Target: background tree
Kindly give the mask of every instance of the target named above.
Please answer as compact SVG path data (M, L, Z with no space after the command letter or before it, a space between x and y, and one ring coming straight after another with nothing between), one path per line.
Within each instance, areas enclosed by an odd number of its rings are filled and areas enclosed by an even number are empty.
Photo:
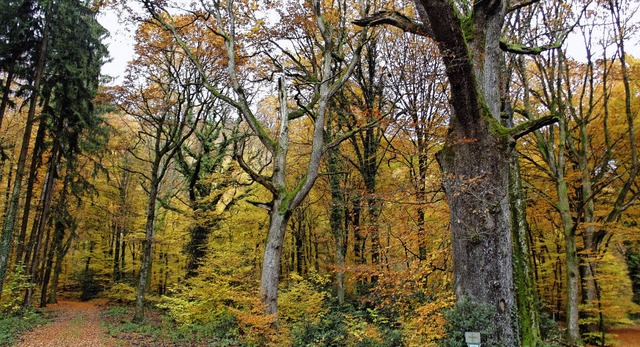
M141 136L137 145L143 146L142 154L131 152L133 156L146 164L145 171L139 172L145 179L144 187L149 197L146 212L145 237L143 241L142 258L137 293L135 321L142 321L144 317L144 298L151 270L152 250L156 228L157 202L160 198L160 187L172 164L175 157L185 142L195 131L197 123L211 110L210 95L203 87L201 78L189 62L180 47L173 45L166 35L156 30L157 26L150 24L143 24L138 32L141 42L148 42L145 46L139 45L137 50L138 58L130 67L131 73L128 83L128 89L122 97L121 104L127 115L138 119Z
M235 156L239 164L257 182L268 190L274 196L269 203L270 221L262 267L261 290L268 313L277 313L277 291L280 273L280 262L285 231L292 212L306 197L317 179L321 156L325 150L323 132L330 99L346 80L355 67L355 59L348 63L334 59L345 55L346 41L350 36L323 14L325 5L315 1L311 9L303 9L311 21L303 23L319 35L318 46L312 45L311 57L319 53L319 60L307 61L305 55L285 52L277 59L289 60L293 67L305 73L295 82L300 84L299 109L289 112L287 92L288 87L282 78L278 79L279 106L276 136L272 136L258 119L252 110L243 71L237 63L238 47L252 37L239 34L239 13L248 14L240 4L229 1L225 3L215 3L200 9L211 16L210 22L204 24L223 39L227 52L228 78L234 92L233 98L224 94L208 81L206 67L200 63L176 29L173 21L164 9L151 2L144 2L145 8L168 29L172 31L178 43L187 51L192 62L197 66L209 92L233 106L271 156L272 169L268 176L253 170L244 160L241 145ZM289 148L289 122L306 116L311 118L314 130L306 174L293 184L287 181L291 179L287 173L286 160ZM356 49L349 53L357 56L362 43L355 43ZM344 18L346 9L340 6L339 18ZM276 67L282 69L283 65L276 60ZM311 81L311 89L302 88ZM284 26L278 30L286 30L289 26ZM364 40L364 32L358 40ZM337 70L335 64L341 67Z

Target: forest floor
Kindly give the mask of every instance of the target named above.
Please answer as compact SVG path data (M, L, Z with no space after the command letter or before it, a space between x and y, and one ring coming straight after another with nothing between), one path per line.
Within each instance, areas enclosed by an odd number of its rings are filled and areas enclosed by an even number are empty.
M636 347L640 346L640 324L629 327L624 327L612 329L608 332L613 335L610 339L618 342L617 347Z
M107 311L106 300L96 299L86 302L67 300L62 300L57 304L53 304L43 309L43 313L50 318L50 322L42 326L37 327L19 337L16 347L118 347L141 346L198 346L194 341L179 343L167 343L150 334L142 334L124 330L108 332L108 327L114 325L114 315L110 315ZM617 341L616 347L640 347L640 324L611 329L609 340ZM159 320L156 316L150 320Z
M108 305L106 299L95 299L90 301L82 302L75 300L60 300L58 304L51 304L40 311L49 319L48 323L34 328L18 337L15 347L135 347L142 346L165 347L193 347L206 345L190 334L179 339L176 335L172 325L163 320L160 311L152 309L147 310L145 324L136 324L129 321L133 314L132 308Z
M50 317L51 322L36 328L22 335L15 346L20 347L98 347L125 346L114 338L108 336L105 327L101 324L100 307L104 302L94 300L86 302L60 300L58 304L51 304L46 308L42 310L44 314Z

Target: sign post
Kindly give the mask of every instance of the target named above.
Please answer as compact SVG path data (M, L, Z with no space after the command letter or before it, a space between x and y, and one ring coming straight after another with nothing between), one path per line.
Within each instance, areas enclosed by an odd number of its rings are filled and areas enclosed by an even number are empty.
M481 336L479 332L465 332L465 343L466 341L468 347L480 347L481 345Z

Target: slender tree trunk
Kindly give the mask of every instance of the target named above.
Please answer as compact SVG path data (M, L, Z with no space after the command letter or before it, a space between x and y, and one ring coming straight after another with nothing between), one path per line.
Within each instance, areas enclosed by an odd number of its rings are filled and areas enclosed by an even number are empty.
M42 40L39 48L31 97L20 151L18 159L14 185L2 229L2 234L0 237L0 296L2 293L3 285L9 261L12 251L13 235L16 217L18 212L20 196L22 192L22 181L29 148L33 123L37 106L37 102L47 54L47 45L49 33L49 9L47 9L45 15L45 23Z
M20 232L17 239L16 246L16 261L21 261L26 252L26 255L23 262L26 266L31 256L31 252L30 248L33 242L34 232L31 233L31 239L29 243L26 243L27 231L29 225L29 221L31 209L31 203L33 196L35 184L38 177L38 170L42 163L44 140L46 133L46 124L45 117L41 117L36 135L29 171L29 175L27 182L26 191L22 216L22 221L20 225Z
M54 233L52 239L52 244L48 251L45 263L44 274L42 278L41 294L39 306L40 308L46 307L47 302L47 298L48 288L54 264L54 258L56 253L59 253L58 247L61 247L64 238L65 228L64 224L60 221L56 221L54 229Z
M149 197L146 213L145 237L142 242L142 255L137 292L136 299L136 306L133 321L140 322L144 321L144 311L145 295L151 275L152 247L155 231L155 216L159 182L158 173L158 163L154 163L154 166L150 182Z
M518 154L515 150L512 154L510 169L509 184L510 196L512 212L511 213L511 221L513 230L514 274L514 280L515 288L518 304L518 316L520 324L520 334L523 347L537 347L541 342L541 335L539 323L539 309L537 301L538 297L536 293L533 279L531 259L531 241L529 237L529 227L526 217L526 204L522 188L522 184Z
M123 241L127 212L126 209L128 185L130 173L126 170L123 169L120 184L118 188L119 194L118 207L115 226L115 233L114 242L115 246L113 258L113 279L115 283L122 278L121 271L121 266L123 265L121 261L121 249Z
M62 271L63 262L65 257L69 250L73 239L73 229L72 232L67 239L64 245L60 244L56 246L56 258L52 281L51 285L51 289L49 294L48 303L54 304L58 302L58 291L59 277Z
M533 243L526 213L526 202L523 190L519 155L515 147L511 154L509 170L509 193L511 208L511 220L513 243L513 250L514 282L518 307L518 317L520 324L520 332L522 347L535 347L542 343L539 321L539 310L538 297L533 276L532 257L531 251ZM511 129L515 126L513 119L513 111L510 103L506 101L503 112L504 116L503 121L504 125ZM524 80L525 95L523 99L526 111L530 110L528 82ZM503 91L504 95L509 95L509 84L503 83ZM520 67L524 67L524 59L522 58L517 62Z
M27 274L31 276L30 280L33 285L27 289L23 305L30 308L32 304L32 297L35 286L40 277L38 274L38 269L40 265L40 258L43 249L47 250L50 233L47 232L45 241L43 238L47 229L47 224L49 220L49 213L52 200L56 174L56 168L59 162L59 142L55 140L49 164L49 169L47 173L41 199L39 213L33 225L31 241L27 250L32 252L26 252L27 256L31 254L31 258L26 258L25 263Z
M14 72L14 66L12 65L7 73L5 81L5 85L3 87L2 95L2 99L0 103L0 129L2 129L3 122L5 113L9 103L11 92L11 86L13 82Z
M339 158L339 154L336 149L331 149L328 154L328 170L330 174L328 177L331 193L330 224L335 243L336 251L336 270L337 296L339 304L343 304L345 299L345 278L344 274L345 264L345 214L345 202L344 191L341 186Z
M567 185L565 179L565 145L567 140L566 127L566 120L563 119L559 124L558 159L556 175L556 181L558 198L557 207L560 215L565 241L566 287L566 294L567 304L566 308L567 330L567 343L571 346L581 346L582 344L579 327L579 287L580 283L579 272L579 268L580 264L577 252L576 238L574 224L571 214Z

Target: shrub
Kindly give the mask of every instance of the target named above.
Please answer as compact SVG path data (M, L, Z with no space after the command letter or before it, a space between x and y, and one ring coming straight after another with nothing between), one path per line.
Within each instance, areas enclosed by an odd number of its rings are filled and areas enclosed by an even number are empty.
M495 313L495 308L491 305L475 302L468 298L464 298L455 303L453 307L443 313L447 321L446 328L446 337L440 341L440 346L445 347L466 347L464 332L480 332L483 346L502 346L501 341L495 340L494 336L496 329L494 321Z
M23 296L20 294L34 285L29 281L29 276L25 275L23 265L16 265L15 270L12 272L8 273L7 279L0 304L0 312L11 315L16 314L22 309L22 302Z
M392 328L389 322L372 310L365 312L356 310L348 306L330 306L325 313L313 321L307 320L295 326L292 331L293 337L292 346L311 346L318 347L322 346L367 347L394 347L403 346L402 335L400 330Z
M134 303L136 300L136 289L132 286L128 284L124 283L115 283L112 287L105 291L104 295L109 299L120 304L125 304L125 305Z
M45 323L48 321L39 314L33 311L26 311L22 315L4 314L0 314L0 346L8 346L13 344L17 335L34 327Z
M102 287L95 278L95 271L91 270L83 270L72 277L76 280L81 283L80 284L81 291L80 298L83 302L91 299L95 297L102 291Z

